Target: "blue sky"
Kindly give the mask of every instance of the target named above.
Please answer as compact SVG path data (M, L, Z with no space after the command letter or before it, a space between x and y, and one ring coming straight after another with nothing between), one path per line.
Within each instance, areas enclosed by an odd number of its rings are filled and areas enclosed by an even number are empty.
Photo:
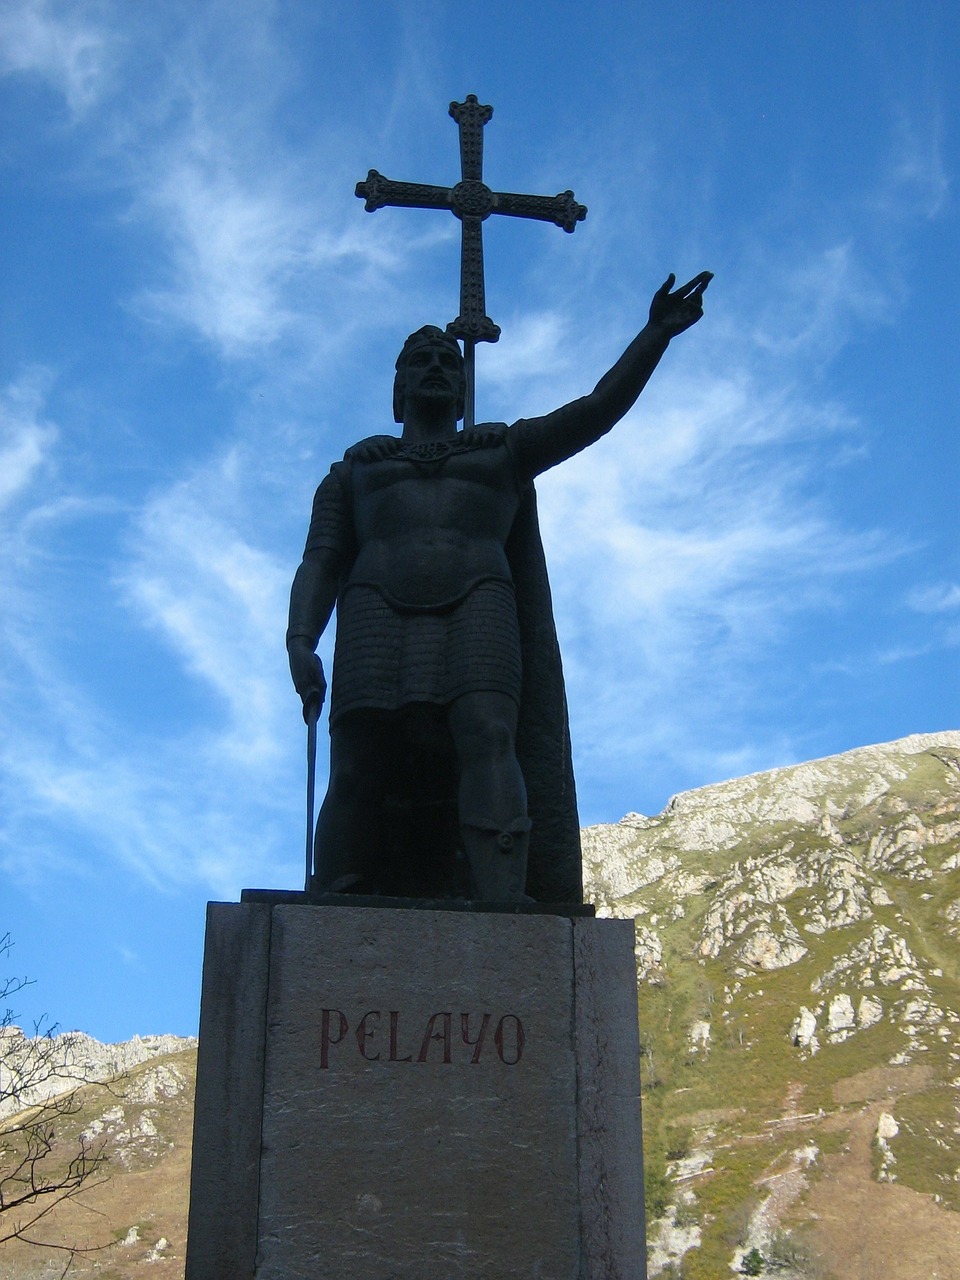
M0 924L17 942L9 967L38 979L16 1004L25 1022L44 1012L104 1039L196 1028L204 903L251 886L297 887L302 874L304 734L283 651L286 600L317 482L351 442L392 427L389 399L396 351L409 330L456 314L460 228L447 213L395 210L366 215L352 188L371 166L394 178L451 183L459 177L457 134L446 105L472 91L496 110L485 132L485 176L494 189L553 193L571 186L590 214L572 237L543 224L493 218L484 226L488 309L504 337L478 351L478 417L502 421L547 410L590 389L645 320L650 295L668 273L715 272L702 323L674 343L639 404L607 439L541 481L541 512L567 678L583 822L658 811L676 790L912 733L959 727L960 556L957 537L958 62L960 11L953 3L642 4L253 3L6 0L0 11L0 259Z

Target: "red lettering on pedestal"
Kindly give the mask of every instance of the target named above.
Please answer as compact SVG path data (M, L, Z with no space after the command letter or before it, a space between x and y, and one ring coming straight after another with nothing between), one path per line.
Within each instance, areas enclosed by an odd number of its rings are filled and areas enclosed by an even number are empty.
M519 1062L522 1055L525 1043L525 1035L521 1021L516 1015L505 1015L500 1019L495 1032L494 1039L498 1054L502 1062L506 1065L514 1065ZM509 1022L513 1022L512 1049L505 1043L507 1039L505 1025Z
M490 1013L484 1013L476 1040L470 1040L469 1035L469 1023L471 1015L467 1013L461 1013L461 1035L465 1045L475 1047L471 1060L471 1065L478 1064L489 1022L491 1017Z
M411 1053L403 1054L400 1049L400 1010L389 1010L389 1057L384 1059L379 1038L384 1011L370 1008L355 1023L351 1032L360 1056L367 1063L381 1062L426 1064L430 1061L431 1045L439 1046L433 1061L449 1066L454 1059L452 1028L453 1013L444 1011L432 1014L428 1019L416 1058ZM488 1040L488 1031L494 1016L489 1012L478 1013L460 1012L460 1040L469 1052L458 1056L457 1061L471 1066L480 1065ZM526 1033L518 1015L506 1014L499 1018L493 1036L497 1056L503 1065L513 1066L521 1062L526 1042ZM330 1067L331 1048L341 1043L351 1028L351 1021L341 1009L321 1008L320 1067L326 1069Z
M327 1068L329 1060L329 1049L331 1045L339 1043L343 1038L348 1028L348 1022L343 1012L337 1009L323 1008L321 1020L321 1045L320 1064L321 1068ZM338 1020L339 1032L335 1038L331 1036L331 1015L336 1015Z
M389 1061L394 1062L411 1062L413 1058L409 1055L402 1057L398 1056L398 1029L399 1011L390 1011L390 1052Z
M367 1042L375 1036L380 1017L380 1010L371 1010L364 1014L357 1026L355 1035L361 1055L368 1061L378 1061L380 1057L379 1051L372 1055L367 1052ZM374 1019L376 1024L372 1029L367 1027L368 1019Z
M425 1031L417 1061L421 1063L427 1062L427 1055L431 1041L443 1042L443 1063L447 1064L451 1063L451 1013L435 1013L430 1018ZM434 1030L438 1018L443 1020L443 1030L438 1032Z

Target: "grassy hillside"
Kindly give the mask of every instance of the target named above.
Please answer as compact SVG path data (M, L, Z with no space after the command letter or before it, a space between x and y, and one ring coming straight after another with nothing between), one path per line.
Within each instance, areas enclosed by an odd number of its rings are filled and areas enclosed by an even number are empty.
M58 1125L49 1172L55 1172L75 1153L81 1133L93 1146L103 1143L108 1159L101 1177L94 1178L76 1199L64 1201L31 1229L31 1238L45 1242L41 1248L14 1240L0 1246L0 1280L53 1280L65 1273L71 1277L97 1276L101 1280L130 1280L151 1275L157 1280L182 1280L183 1272L196 1063L196 1049L188 1048L143 1062L113 1080L84 1086L78 1093L79 1109ZM71 1257L68 1244L84 1250ZM0 1124L0 1151L3 1146L3 1128Z
M960 733L920 737L711 787L676 797L656 819L631 814L620 823L585 831L585 852L591 893L604 913L636 916L651 1275L715 1278L745 1264L755 1274L960 1278Z

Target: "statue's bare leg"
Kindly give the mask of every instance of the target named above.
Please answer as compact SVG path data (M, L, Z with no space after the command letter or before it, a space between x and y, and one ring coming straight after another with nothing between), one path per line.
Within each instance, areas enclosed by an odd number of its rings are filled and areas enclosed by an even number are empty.
M380 855L380 804L390 763L382 719L376 712L359 711L345 714L331 729L330 779L318 819L314 850L314 889L324 892L376 893Z
M523 901L530 825L527 815L525 785L515 750L518 712L517 704L507 695L486 691L464 695L451 704L448 722L457 755L460 773L458 800L461 834L477 897L486 900Z

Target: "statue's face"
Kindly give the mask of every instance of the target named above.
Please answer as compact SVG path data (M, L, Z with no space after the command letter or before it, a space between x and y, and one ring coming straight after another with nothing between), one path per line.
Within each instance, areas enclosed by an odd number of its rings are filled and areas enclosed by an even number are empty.
M440 402L448 402L456 406L462 394L463 377L462 360L448 343L437 342L420 344L407 357L405 368L405 397L428 403L434 408Z

